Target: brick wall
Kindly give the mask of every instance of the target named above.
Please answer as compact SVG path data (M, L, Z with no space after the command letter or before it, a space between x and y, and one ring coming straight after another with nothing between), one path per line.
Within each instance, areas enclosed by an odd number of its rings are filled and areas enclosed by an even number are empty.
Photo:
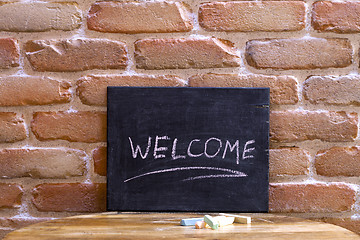
M200 0L188 1L141 1L137 2L80 0L19 1L8 0L0 4L0 237L12 230L29 224L54 218L105 210L106 154L106 85L120 86L271 87L270 211L332 222L360 233L360 200L359 191L360 169L360 140L358 136L358 119L360 98L359 52L360 2L330 1L254 1L208 2Z

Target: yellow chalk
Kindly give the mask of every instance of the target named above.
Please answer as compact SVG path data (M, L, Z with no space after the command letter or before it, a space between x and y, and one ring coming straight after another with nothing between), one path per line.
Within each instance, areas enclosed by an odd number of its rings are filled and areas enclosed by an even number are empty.
M219 222L219 227L222 227L228 225L233 224L233 223L235 219L235 217L221 216L217 216L213 218Z
M206 224L204 221L197 221L195 224L195 228L197 229L201 229L205 228Z
M235 217L234 222L239 223L247 224L251 224L251 217L239 215L229 214L224 213L220 213L221 216L231 217Z

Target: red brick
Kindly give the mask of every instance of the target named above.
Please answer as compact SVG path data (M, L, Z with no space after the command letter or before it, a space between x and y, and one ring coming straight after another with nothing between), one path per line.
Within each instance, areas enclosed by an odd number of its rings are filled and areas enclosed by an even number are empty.
M318 1L313 4L312 13L312 25L314 29L323 32L349 33L356 33L360 32L360 2L349 2L351 1L343 2Z
M71 212L96 212L105 211L106 207L106 184L99 184L95 183L91 184L83 183L57 183L53 184L41 184L36 186L32 192L33 196L33 202L36 207L39 211L49 211L60 212L64 211Z
M65 81L59 81L46 77L32 77L14 76L6 77L0 78L0 106L10 106L33 105L42 105L60 103L65 103L70 102L71 96L70 88L71 84Z
M21 203L21 200L23 192L22 188L18 185L16 184L12 184L0 183L0 209L3 208L12 208L19 207Z
M257 31L298 31L304 28L305 22L305 3L301 1L235 1L231 2L214 2L202 4L200 5L199 14L199 22L202 27L209 31L240 31L244 32Z
M19 60L20 52L17 40L9 38L0 38L0 68L6 68L15 67L19 66Z
M139 40L135 42L135 59L137 68L146 69L176 69L199 68L215 68L236 67L240 65L240 57L237 55L236 50L231 42L215 38L195 39L197 38L179 38L177 39L149 39Z
M320 175L329 176L333 177L334 176L345 176L349 177L354 176L360 176L360 147L333 147L329 149L323 150L318 152L315 158L315 164L316 172Z
M31 1L33 2L6 2L0 5L0 16L2 16L1 21L0 30L3 31L27 32L57 30L72 30L79 27L81 23L81 11L77 8L77 4L73 2L49 3ZM38 16L40 12L42 16Z
M92 5L88 15L88 28L92 30L103 32L126 33L157 33L180 32L186 32L191 30L193 26L191 14L188 8L184 3L163 1L159 2L121 2L109 1L107 2L97 2Z
M23 116L12 112L0 112L0 142L14 142L24 140L27 136L27 134L24 121Z
M270 184L269 201L269 210L272 212L301 212L306 213L313 212L311 213L320 212L339 212L350 211L352 206L355 202L355 197L356 193L354 189L345 184L339 183L332 183L326 184L322 183L304 184Z
M105 147L100 147L93 150L93 152L94 168L94 172L102 176L106 176L107 168L107 148Z
M276 142L290 142L310 140L318 139L330 142L335 142L354 141L357 135L357 131L358 117L356 113L348 113L341 111L337 112L333 111L274 111L270 113L270 140Z
M31 126L33 132L40 141L60 139L72 142L85 142L89 143L94 142L102 142L106 141L106 112L84 112L39 112L35 113Z
M66 40L42 40L28 41L25 46L26 54L27 57L34 70L39 71L69 72L74 71L82 71L92 69L124 69L127 65L127 54L124 42L106 40L104 39L70 39Z
M189 79L189 86L192 87L270 87L270 102L273 104L294 104L298 102L297 87L297 82L295 78L290 76L270 76L254 74L241 75L233 74L220 74L209 73L205 74L200 74L193 76Z
M312 38L308 37L306 38L296 39L292 38L288 39L274 39L252 40L247 42L245 56L247 61L250 66L260 69L268 68L285 70L288 69L293 69L340 68L349 66L352 62L352 47L350 42L348 39L336 38Z
M285 147L287 148L269 149L269 173L271 177L277 176L290 175L305 175L309 173L310 161L310 156L308 152L302 149L295 147Z
M306 99L315 104L319 103L336 104L360 104L360 98L358 89L360 88L360 77L357 75L353 76L349 75L347 76L341 76L337 77L333 76L312 76L307 79L304 83L303 91Z
M78 87L77 89L77 93L83 103L89 105L106 105L107 99L106 100L107 92L107 86L135 86L148 87L153 86L168 87L185 86L186 82L178 77L171 75L159 75L155 76L139 75L134 75L130 76L124 75L89 75L81 78L77 83Z
M40 149L4 149L0 150L0 173L0 178L14 178L21 177L44 178L65 178L84 175L85 169L85 158L86 154L84 152L68 149L38 148Z
M356 233L360 235L360 219L358 218L353 218L355 219L349 218L338 218L332 217L334 218L329 217L327 218L320 219L323 221L332 224L334 224L347 229Z

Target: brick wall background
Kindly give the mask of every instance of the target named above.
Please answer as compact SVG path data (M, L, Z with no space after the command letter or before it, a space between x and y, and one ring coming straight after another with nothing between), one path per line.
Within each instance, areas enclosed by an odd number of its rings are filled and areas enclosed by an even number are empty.
M20 1L7 0L0 3L0 238L10 231L25 225L58 217L105 210L106 154L106 86L158 86L271 87L270 211L332 222L360 233L360 201L359 191L360 169L360 140L358 136L358 116L360 109L359 45L360 35L360 1L234 1L228 2L199 0L171 1L141 1L137 2L80 0L76 1L55 0L37 1L26 0Z

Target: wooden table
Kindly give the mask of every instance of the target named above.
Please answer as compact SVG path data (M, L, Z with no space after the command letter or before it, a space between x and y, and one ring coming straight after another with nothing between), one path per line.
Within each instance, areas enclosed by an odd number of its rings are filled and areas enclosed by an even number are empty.
M243 214L252 217L252 221L251 225L243 224L235 224L222 227L217 230L205 229L196 229L192 226L180 226L180 219L190 217L202 217L204 214L174 213L108 213L106 214L99 214L75 216L36 224L17 230L8 234L3 240L15 240L22 239L26 240L57 239L164 239L253 239L281 240L294 239L308 240L312 239L316 240L323 239L330 240L337 239L342 240L353 239L360 239L360 236L345 229L331 224L317 222L296 218L271 214Z

